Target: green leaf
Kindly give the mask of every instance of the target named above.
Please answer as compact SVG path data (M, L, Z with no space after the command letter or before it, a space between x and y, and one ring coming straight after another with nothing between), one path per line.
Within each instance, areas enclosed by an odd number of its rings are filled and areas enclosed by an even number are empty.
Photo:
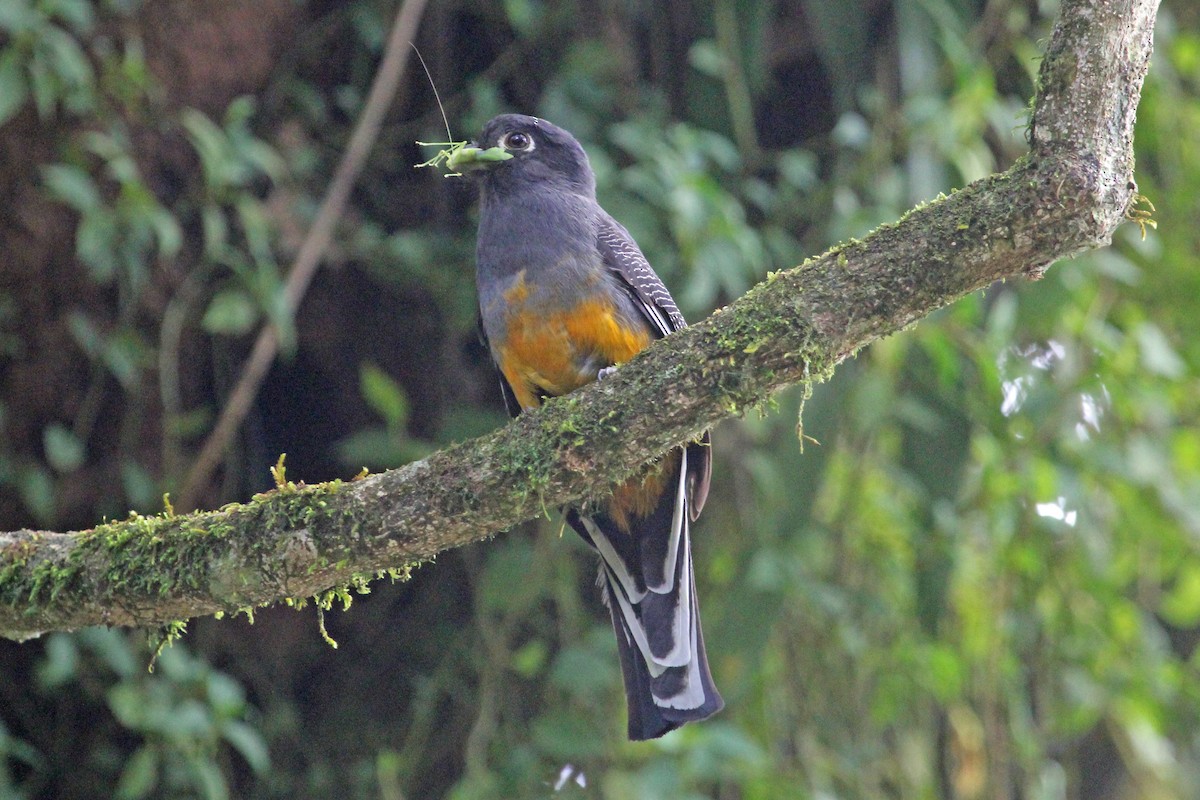
M934 695L944 702L958 698L961 694L964 677L964 669L960 657L953 647L938 643L929 645L925 652L922 673L927 686Z
M94 21L93 1L89 0L53 0L53 2L45 2L41 4L47 11L56 17L65 21L72 29L81 34L85 34L91 31Z
M158 206L149 214L149 220L158 241L158 248L161 255L167 259L172 259L177 255L182 245L183 236L181 227L175 217L166 209Z
M509 22L512 27L520 36L527 37L534 35L539 22L545 19L546 11L541 3L528 0L504 0L503 5Z
M118 263L117 250L118 223L115 215L111 209L98 206L83 214L76 232L76 253L80 260L88 265L94 278L100 282L106 282L113 279L117 272Z
M699 72L713 78L723 79L728 68L727 58L713 39L700 39L691 46L688 52L688 60L690 65Z
M54 634L47 639L44 659L37 667L37 680L40 687L47 689L54 689L74 680L77 676L79 661L79 651L72 636L64 634Z
M228 223L221 208L214 204L205 204L201 210L201 220L205 255L213 259L220 260L229 244L229 230Z
M87 316L80 312L72 312L68 319L68 327L77 345L90 357L96 357L100 352L103 345L103 340L94 324Z
M778 168L783 179L794 188L802 190L809 190L819 182L818 160L815 154L809 151L801 150L791 150L781 155L778 161Z
M548 652L545 642L539 639L532 639L513 653L511 663L512 669L519 675L525 678L530 679L538 675L545 666Z
M127 499L132 507L136 509L150 510L160 503L161 494L158 485L148 470L136 461L126 460L121 463L121 473L122 485Z
M263 204L248 195L240 195L234 203L238 221L245 237L250 255L257 270L269 273L264 285L269 287L279 283L277 263L270 245L271 223L268 218Z
M13 47L7 47L0 54L0 125L2 125L17 113L28 99L29 89L27 80L19 59L19 51Z
M1163 599L1160 610L1165 619L1175 626L1182 628L1193 628L1200 619L1200 567L1190 563L1183 566L1176 578L1174 584Z
M72 113L86 113L92 109L94 97L94 75L91 64L77 40L62 29L53 27L46 29L39 44L45 47L59 87L61 98Z
M53 196L79 212L87 212L100 206L100 196L93 178L84 170L76 166L65 164L54 164L41 167L42 179Z
M58 94L58 82L46 63L47 56L43 50L35 49L28 65L29 84L32 96L40 118L44 120L51 117Z
M53 520L55 507L54 488L53 479L47 471L36 467L26 467L17 471L17 488L23 503L40 523L48 524Z
M36 771L40 771L43 764L43 760L39 752L26 742L11 735L4 724L3 720L0 720L0 761L7 759L11 761L19 762L31 767ZM8 789L4 783L0 782L0 789ZM18 797L14 795L3 795L7 797Z
M180 121L189 134L193 147L197 152L209 191L216 191L230 184L230 171L226 166L230 161L227 143L224 132L203 113L194 109L185 109L180 116Z
M198 756L190 760L190 764L192 772L202 796L206 800L228 800L228 787L220 770L213 761Z
M1136 334L1143 366L1152 373L1169 378L1179 378L1186 370L1186 365L1174 349L1160 327L1148 322L1137 327Z
M85 456L85 448L83 442L70 430L58 423L52 423L43 430L43 445L47 460L54 469L61 473L68 473L77 469L83 464Z
M256 111L257 105L255 99L249 95L241 95L231 100L227 107L223 116L223 127L231 130L245 130L248 122Z
M156 748L149 745L142 745L129 759L122 770L116 789L116 797L120 800L140 800L150 794L158 784L159 753Z
M267 773L270 768L270 758L268 749L265 739L257 730L242 722L236 721L229 721L222 726L221 735L245 760L254 772L261 775Z
M177 741L184 742L209 739L215 732L216 722L210 708L198 700L189 698L179 703L171 710L170 714L163 717L161 731Z
M77 638L102 659L103 663L117 675L127 679L143 669L142 665L132 651L130 642L123 632L113 629L98 627L92 627L77 634Z
M148 347L134 330L122 330L105 339L101 356L104 364L125 389L130 390L136 385L140 366L147 361Z
M241 713L245 707L245 694L241 685L224 673L212 672L207 677L206 685L208 700L217 714L223 717L233 717Z
M163 676L176 683L186 683L199 680L204 671L207 670L207 665L197 660L183 647L172 647L163 651L159 656L158 665Z
M110 709L122 726L135 730L140 730L145 722L148 708L142 692L135 683L121 683L112 687L107 694L107 701Z
M215 335L241 335L250 331L259 318L259 310L251 298L243 290L233 288L220 291L211 300L202 320L202 327L208 332Z
M409 406L407 397L402 387L385 372L373 363L365 362L360 366L360 392L370 408L382 417L390 431L400 431L406 426L409 414Z
M30 0L23 0L23 2L12 2L0 3L0 29L10 34L28 33L36 27L44 23L44 15L33 8Z
M266 143L256 138L239 144L240 153L246 162L274 182L278 182L286 170L286 161L276 150Z

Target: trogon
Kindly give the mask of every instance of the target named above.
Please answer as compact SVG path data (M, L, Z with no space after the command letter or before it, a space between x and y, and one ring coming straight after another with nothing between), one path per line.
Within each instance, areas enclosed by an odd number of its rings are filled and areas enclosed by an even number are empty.
M651 343L687 325L673 299L626 229L601 208L596 199L594 174L582 146L566 130L534 117L506 113L489 121L475 141L451 154L447 167L479 178L481 204L476 256L479 305L483 333L501 376L501 387L513 415L592 382ZM601 556L601 588L616 634L628 706L628 733L633 741L657 738L687 722L704 719L724 707L706 660L693 574L690 529L705 502L711 469L711 450L708 436L663 457L650 471L615 488L609 499L565 513L569 525Z

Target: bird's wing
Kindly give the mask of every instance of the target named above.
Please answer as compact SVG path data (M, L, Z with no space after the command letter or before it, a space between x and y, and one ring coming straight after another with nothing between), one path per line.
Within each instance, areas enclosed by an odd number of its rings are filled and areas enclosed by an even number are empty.
M597 245L605 266L619 277L660 337L688 326L666 286L655 272L633 238L623 226L602 210L597 233ZM697 519L707 497L711 475L711 436L706 430L701 438L688 446L687 477L688 512L691 520Z
M666 287L652 268L636 243L625 228L605 213L602 213L597 233L597 244L606 267L619 276L662 337L687 326L686 322Z

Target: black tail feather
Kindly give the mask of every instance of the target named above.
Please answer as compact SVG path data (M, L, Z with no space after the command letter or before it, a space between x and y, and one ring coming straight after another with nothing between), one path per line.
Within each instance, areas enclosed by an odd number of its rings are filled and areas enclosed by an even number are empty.
M617 566L605 559L595 540L601 537L611 545L605 549L611 555L617 546L628 552L630 533L622 532L603 513L585 516L573 509L566 513L567 522L602 555L600 582L616 636L628 708L628 734L631 741L657 738L689 722L705 719L723 708L724 703L712 680L705 650L691 557L689 521L684 513L671 589L663 593L647 592L642 581L632 581L641 599L632 598L617 576L620 565L638 567L622 558ZM680 635L687 638L685 662L669 661L677 666L663 666L663 656L674 648L675 638ZM681 603L686 605L685 630L677 630L673 609ZM636 636L631 624L639 625Z
M668 668L657 678L651 676L645 660L633 639L632 634L615 600L608 602L611 619L616 635L628 709L628 738L634 742L658 738L688 722L702 720L720 711L725 705L713 682L708 664L693 590L693 618L696 622L694 659L695 673L703 686L704 702L699 707L683 709L664 707L655 702L655 695L668 696L678 693L689 679L689 669L692 665Z

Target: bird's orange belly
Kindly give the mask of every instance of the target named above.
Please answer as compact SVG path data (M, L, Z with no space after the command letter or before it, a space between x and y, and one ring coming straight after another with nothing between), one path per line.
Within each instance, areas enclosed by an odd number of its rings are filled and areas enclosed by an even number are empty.
M504 339L496 345L496 355L500 367L522 408L532 408L540 404L541 397L562 395L593 381L599 369L626 361L650 343L651 338L648 325L635 328L622 323L613 304L602 296L580 300L568 310L546 311L521 303L510 303Z

